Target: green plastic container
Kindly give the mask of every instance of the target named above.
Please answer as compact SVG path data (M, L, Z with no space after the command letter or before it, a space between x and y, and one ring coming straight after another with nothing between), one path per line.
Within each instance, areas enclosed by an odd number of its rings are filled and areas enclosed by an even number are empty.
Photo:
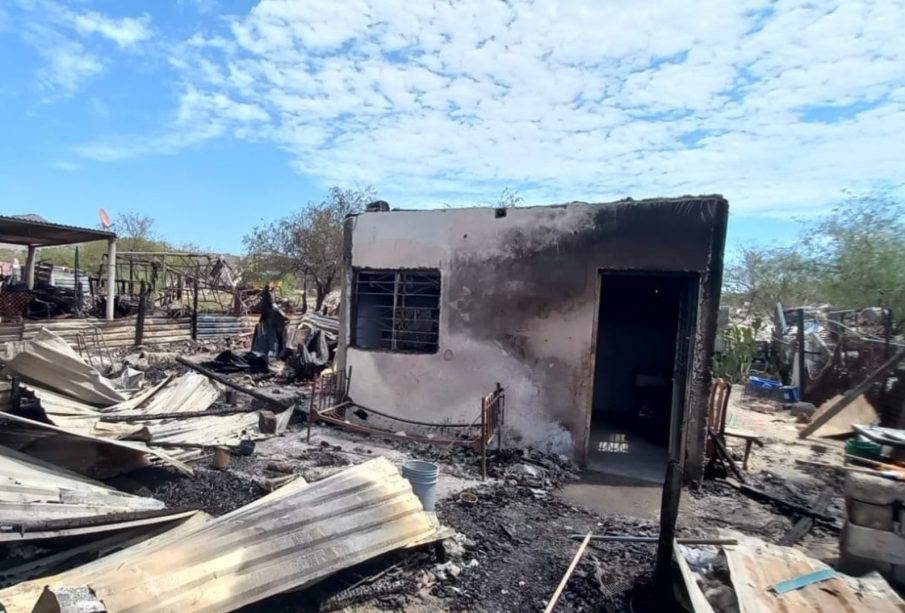
M861 441L856 438L851 438L846 440L845 449L846 454L872 459L876 459L880 457L881 449L881 445L871 441Z

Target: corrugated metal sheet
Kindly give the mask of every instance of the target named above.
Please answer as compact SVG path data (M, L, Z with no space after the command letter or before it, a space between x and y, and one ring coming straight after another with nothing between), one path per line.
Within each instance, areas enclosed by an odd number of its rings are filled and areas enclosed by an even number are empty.
M31 384L22 384L23 388L32 393L39 402L44 414L43 417L50 423L71 432L77 432L92 436L107 438L139 440L147 441L149 437L145 426L122 423L99 423L103 415L99 410L91 406L50 390Z
M69 431L63 428L0 411L0 444L80 474L102 479L149 464L149 457L154 458L187 474L192 475L191 468L157 449L150 448L143 443L103 438L77 431Z
M121 406L114 411L118 415L150 415L168 413L205 411L218 399L225 389L222 385L198 373L189 372L169 382L157 391L138 408L128 411Z
M0 446L0 533L12 526L30 525L50 519L83 518L133 511L158 510L164 507L163 503L154 499L127 494L6 447Z
M115 531L98 538L93 538L86 542L44 555L39 556L17 566L0 570L0 589L16 585L38 577L46 576L69 569L79 560L89 559L94 560L90 565L113 561L116 552L152 541L164 534L174 538L187 531L193 530L211 518L208 514L198 511L185 518L135 528L123 531ZM11 593L19 588L10 588Z
M65 430L96 437L138 441L143 441L152 446L156 444L178 445L237 446L244 433L257 439L259 435L257 411L220 415L177 417L177 413L195 413L207 411L223 392L223 386L198 373L190 372L174 379L170 378L131 399L109 407L98 409L56 393L33 385L23 386L38 398L47 421ZM151 419L154 415L167 415L166 419ZM117 418L117 422L105 420L107 416ZM137 419L121 421L129 416Z
M61 338L49 330L44 329L32 340L27 347L7 363L7 368L25 379L93 405L104 406L122 401L127 398L115 388L111 382L100 375L94 368L89 365Z
M833 613L840 611L862 611L900 613L905 609L905 603L881 577L855 578L840 574L829 580L805 586L797 590L778 595L769 589L772 585L829 567L825 564L809 557L797 549L773 545L756 538L732 531L722 531L721 537L738 539L738 545L724 546L729 567L732 584L737 596L740 613L796 612Z
M51 271L51 279L50 283L54 286L71 290L75 290L76 287L74 271L66 269L55 268ZM81 271L79 275L79 284L82 289L82 296L90 296L90 285L86 271Z
M65 519L61 521L52 519L30 526L22 530L16 529L0 532L0 543L19 543L47 539L56 539L94 535L104 535L112 532L127 531L184 520L192 515L195 511L150 510L152 511L133 511L122 513L113 513L94 517Z
M229 514L219 517L176 539L161 537L152 545L134 547L114 555L109 560L0 591L0 603L11 613L29 613L44 585L69 586L90 585L111 612L218 612L234 610L279 593L306 587L340 570L413 543L426 542L447 536L432 513L425 513L410 486L388 459L377 458L310 485L294 483Z
M105 344L110 347L133 346L135 337L136 317L131 316L109 321L93 318L56 320L32 320L0 323L0 343L33 339L43 327L52 331L72 346L76 348L77 336L84 335L91 336L96 329L102 334ZM251 335L259 319L258 315L237 316L212 313L199 313L198 338L204 340ZM191 317L172 318L155 315L146 317L143 342L147 345L191 341ZM303 320L300 314L291 314L287 326L296 326Z
M0 215L0 243L43 246L67 244L116 238L116 234L109 231L48 222L38 215L32 214L13 216Z

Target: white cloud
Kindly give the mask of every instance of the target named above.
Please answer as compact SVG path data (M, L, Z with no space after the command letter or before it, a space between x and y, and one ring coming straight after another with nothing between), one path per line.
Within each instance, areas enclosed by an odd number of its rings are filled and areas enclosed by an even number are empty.
M117 161L145 154L169 154L222 135L231 135L237 138L252 140L263 131L262 127L270 118L262 108L254 104L238 102L220 93L208 93L189 87L187 91L182 95L170 129L161 134L150 137L138 135L123 135L80 145L73 151L80 156L100 161Z
M835 200L843 189L866 189L880 182L902 183L899 137L905 130L905 3L901 0L840 0L815 3L802 0L709 0L690 5L678 0L632 3L604 0L427 3L396 0L313 1L263 0L244 16L229 20L229 27L200 32L172 50L171 62L185 83L172 130L126 149L125 155L166 152L222 135L270 142L292 153L294 167L332 183L373 182L388 200L407 205L492 198L503 185L516 185L530 202L709 192L726 193L737 210L791 214ZM840 106L817 123L807 120L809 107ZM111 158L108 142L97 142L93 157Z
M78 170L79 166L76 164L68 161L62 160L57 160L52 164L57 168L64 171L68 172L72 172Z
M36 78L41 87L47 94L46 100L71 95L85 83L102 72L103 64L100 58L86 50L80 43L61 37L46 29L35 27L29 30L27 37L35 46L39 54L46 62L36 73Z
M126 17L118 19L107 17L94 11L80 14L71 15L75 29L82 34L98 34L114 42L121 48L132 46L151 37L151 32L148 26L149 18L145 16L141 18Z
M38 83L47 94L44 98L45 102L54 100L72 95L94 77L102 73L109 59L107 50L99 49L95 42L99 38L112 42L120 49L135 48L137 44L150 38L152 34L149 25L150 19L147 15L140 17L111 18L94 11L83 12L52 0L19 0L18 4L10 4L8 8L18 10L17 18L22 24L17 28L25 41L47 62L37 69L35 76Z

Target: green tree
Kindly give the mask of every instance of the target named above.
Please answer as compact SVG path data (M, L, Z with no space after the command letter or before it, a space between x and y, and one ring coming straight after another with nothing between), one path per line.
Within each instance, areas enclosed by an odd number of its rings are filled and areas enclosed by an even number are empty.
M298 212L254 228L243 240L246 253L246 261L255 273L266 279L281 279L291 274L302 281L302 286L306 288L309 279L315 291L315 310L319 310L328 293L334 288L340 277L342 261L343 235L343 223L347 215L358 212L375 199L375 191L370 187L362 189L343 189L332 186L326 199L319 203L310 204Z
M172 249L171 245L160 237L155 228L155 222L153 218L135 213L123 213L115 218L111 229L117 233L117 249L119 253L134 251L167 251ZM101 274L107 251L107 241L95 241L79 245L79 268L91 274ZM75 244L64 246L39 249L38 256L39 260L52 262L55 266L75 267Z
M724 289L726 298L748 303L752 314L771 317L775 303L781 302L786 306L819 303L828 303L839 309L883 306L891 308L900 325L905 319L905 203L888 193L879 192L867 194L846 194L842 201L825 216L801 222L801 237L795 245L782 249L751 246L743 247L738 256L726 266Z
M787 305L806 304L818 299L818 290L812 264L806 256L794 248L768 248L760 246L748 246L742 248L736 259L725 268L725 290L748 309L746 315L767 315L772 313L777 302L782 302Z
M828 215L817 220L812 231L804 237L803 247L815 270L822 298L840 308L854 308L866 306L889 306L899 321L905 320L905 203L885 192L862 195L849 195Z

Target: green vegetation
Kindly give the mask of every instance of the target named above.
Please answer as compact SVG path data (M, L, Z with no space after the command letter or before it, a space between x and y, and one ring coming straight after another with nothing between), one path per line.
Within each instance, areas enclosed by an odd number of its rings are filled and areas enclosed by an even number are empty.
M309 280L315 293L315 311L320 309L324 299L335 286L340 277L343 241L343 222L347 215L362 211L366 204L375 200L375 192L372 188L358 189L343 189L332 186L325 201L310 204L298 212L255 228L243 239L246 252L245 265L263 281L293 279L297 287L300 278L305 306Z
M718 356L714 358L713 376L722 378L732 383L739 383L746 382L752 364L757 354L757 343L756 336L762 325L762 321L758 318L751 327L732 324L720 332L725 344L725 350Z
M905 203L888 193L880 192L863 195L848 195L828 214L819 218L801 222L801 238L795 245L785 248L769 248L753 245L744 247L739 256L725 268L724 303L737 306L748 304L751 315L771 317L776 304L781 301L785 306L828 303L839 309L878 306L890 307L900 326L905 322Z
M176 246L160 237L154 226L155 222L153 218L132 213L126 213L116 217L111 229L118 234L117 245L118 252L137 251L199 251L198 247L191 245ZM79 245L79 268L89 274L100 274L107 250L107 241L95 241ZM38 261L49 261L55 265L73 268L75 264L75 245L58 246L38 249ZM0 253L0 259L10 260L16 254L24 265L25 252L21 251L14 254L5 254L3 249Z

